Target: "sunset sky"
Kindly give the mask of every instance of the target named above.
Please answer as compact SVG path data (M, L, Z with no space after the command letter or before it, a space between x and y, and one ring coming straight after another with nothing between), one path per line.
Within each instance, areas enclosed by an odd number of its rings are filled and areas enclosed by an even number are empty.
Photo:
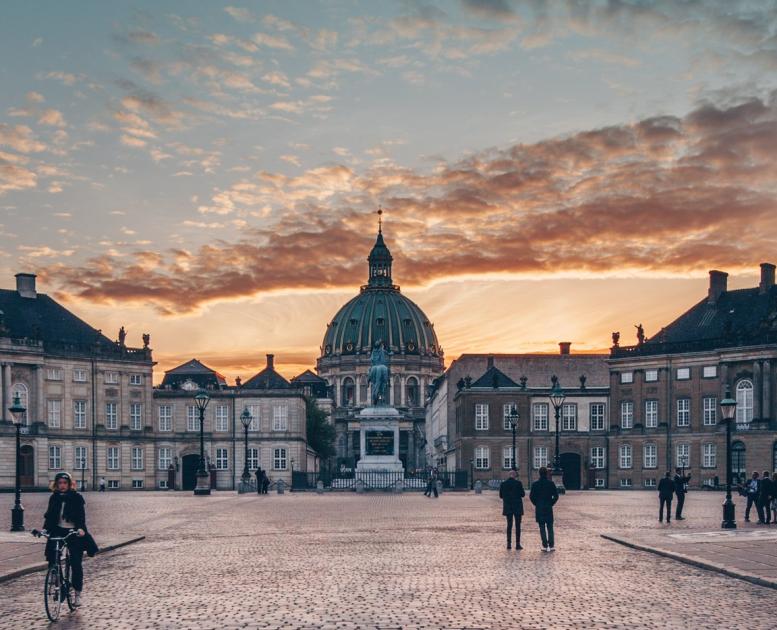
M386 241L394 256L394 280L430 316L449 362L464 352L555 352L559 340L573 341L573 352L606 349L613 330L632 344L635 324L643 323L649 336L703 296L711 267L731 272L730 287L756 286L759 262L777 259L777 2L569 1L468 0L441 2L166 2L4 2L0 6L0 286L12 288L17 271L38 273L38 286L113 338L122 324L133 346L149 331L160 372L195 356L230 378L251 376L271 351L287 377L314 365L327 321L367 278L366 257L376 235L376 208L383 206Z

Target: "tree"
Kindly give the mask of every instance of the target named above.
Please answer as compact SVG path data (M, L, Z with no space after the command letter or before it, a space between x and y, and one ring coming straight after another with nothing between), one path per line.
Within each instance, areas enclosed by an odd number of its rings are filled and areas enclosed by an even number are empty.
M317 455L321 459L327 459L335 455L334 440L335 442L335 428L327 421L327 415L323 410L319 408L314 399L306 397L306 416L307 438L308 445Z

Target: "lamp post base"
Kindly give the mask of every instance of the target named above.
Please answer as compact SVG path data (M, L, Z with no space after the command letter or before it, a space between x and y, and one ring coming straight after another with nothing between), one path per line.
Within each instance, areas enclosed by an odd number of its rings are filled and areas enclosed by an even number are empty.
M565 494L565 487L563 481L563 469L559 468L553 468L551 472L551 479L556 486L557 490L559 494Z
M24 522L24 508L20 505L15 505L11 511L11 532L25 531Z
M205 471L198 471L196 475L196 486L194 490L194 495L199 496L211 495L210 482L210 475Z
M736 529L737 527L735 520L735 504L728 497L723 504L723 518L721 528L726 529Z

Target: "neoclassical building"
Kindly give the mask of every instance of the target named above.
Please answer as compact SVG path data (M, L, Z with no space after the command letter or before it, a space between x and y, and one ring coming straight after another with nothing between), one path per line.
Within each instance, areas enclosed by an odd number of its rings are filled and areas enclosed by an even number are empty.
M328 323L317 362L317 374L328 382L332 405L332 417L337 430L336 447L339 466L352 467L360 457L358 412L371 403L367 375L370 365L370 351L375 343L382 342L390 353L390 379L389 403L404 415L400 430L400 458L407 469L425 466L425 402L430 385L443 372L443 354L432 323L419 306L402 293L392 278L392 257L379 226L376 242L368 257L368 280L358 294L341 307Z

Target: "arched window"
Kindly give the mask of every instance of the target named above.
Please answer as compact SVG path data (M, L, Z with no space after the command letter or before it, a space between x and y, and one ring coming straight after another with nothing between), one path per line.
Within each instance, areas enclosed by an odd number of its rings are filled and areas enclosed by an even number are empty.
M354 405L355 387L354 381L352 377L347 377L342 381L341 392L341 402L342 406L349 407Z
M736 483L744 483L747 478L746 461L745 452L746 454L746 449L744 443L740 441L735 441L731 447L731 453L732 481Z
M415 407L419 406L419 389L418 380L414 377L409 377L406 382L406 405L409 407Z
M28 388L26 384L19 382L12 384L11 399L13 402L18 394L20 403L25 409L29 410L29 403ZM28 411L24 411L26 412L21 416L22 424L27 424L28 420Z
M369 395L367 378L364 376L359 376L359 394L360 404L363 406L369 406Z
M401 380L399 376L394 377L393 392L393 399L391 402L392 405L397 406L401 405Z
M348 439L347 434L343 433L338 439L337 456L343 458L347 457Z
M753 418L753 384L751 380L747 379L741 379L736 386L736 399L737 403L736 416L736 422L739 424L747 424L751 422Z

